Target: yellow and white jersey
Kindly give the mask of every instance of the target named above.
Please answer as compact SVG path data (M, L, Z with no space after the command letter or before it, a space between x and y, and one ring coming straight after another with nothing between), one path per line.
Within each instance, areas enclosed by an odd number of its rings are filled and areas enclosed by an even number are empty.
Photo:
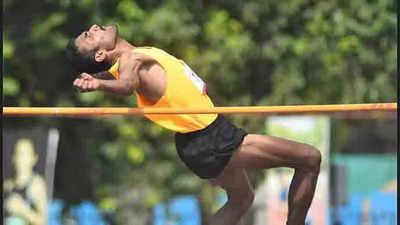
M154 104L147 101L145 97L136 92L138 106L147 108L152 107L185 108L213 108L214 106L206 92L206 85L192 70L187 64L164 51L160 49L152 47L136 47L133 51L141 54L145 54L151 57L159 63L163 67L166 72L167 78L167 86L164 95ZM181 133L187 133L202 129L209 125L217 118L217 114L153 114L144 116L158 124L168 129ZM109 71L117 80L119 77L118 70L119 62L117 61L111 68Z

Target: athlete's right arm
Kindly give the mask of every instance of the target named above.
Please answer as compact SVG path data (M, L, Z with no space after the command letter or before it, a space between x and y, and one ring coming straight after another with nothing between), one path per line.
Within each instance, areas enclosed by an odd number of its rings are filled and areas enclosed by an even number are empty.
M108 71L102 71L104 72L100 72L92 75L94 77L98 79L105 80L113 80L115 79L113 75Z
M88 92L98 90L121 95L125 96L129 96L133 94L134 86L129 80L120 79L116 80L103 80L95 78L92 76L88 74L84 73L83 75L82 73L82 78L77 78L74 82L74 86L81 92Z
M76 86L80 92L86 92L98 90L108 92L125 96L129 96L133 94L134 89L137 88L139 82L138 75L134 72L139 63L131 62L130 64L128 60L127 63L120 67L120 71L119 72L120 76L118 80L107 80L97 79L91 75L87 74L86 73L82 74L82 78L77 78L74 82L74 86ZM123 62L123 59L120 60Z

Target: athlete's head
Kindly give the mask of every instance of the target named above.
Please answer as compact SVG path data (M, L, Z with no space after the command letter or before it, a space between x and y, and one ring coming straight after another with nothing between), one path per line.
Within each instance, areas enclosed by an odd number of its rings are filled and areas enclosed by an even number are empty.
M118 31L117 26L103 26L95 24L88 29L89 30L81 32L76 38L72 38L68 43L66 50L66 54L67 58L71 63L77 72L95 73L107 70L111 65L111 60L107 57L110 52L115 49L118 37Z

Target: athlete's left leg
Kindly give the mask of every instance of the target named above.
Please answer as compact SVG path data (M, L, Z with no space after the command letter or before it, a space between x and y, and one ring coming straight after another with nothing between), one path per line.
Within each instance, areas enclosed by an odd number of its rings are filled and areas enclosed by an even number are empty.
M218 177L214 179L210 179L211 183L219 186L225 190L228 196L228 200L222 208L218 210L216 214L211 218L211 221L209 221L209 225L237 225L241 218L248 210L251 206L254 198L254 191L250 182L244 169L232 169L228 168L223 171Z

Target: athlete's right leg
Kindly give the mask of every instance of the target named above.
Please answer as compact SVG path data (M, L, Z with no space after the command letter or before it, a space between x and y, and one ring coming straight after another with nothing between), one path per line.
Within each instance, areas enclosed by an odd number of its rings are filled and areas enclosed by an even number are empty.
M288 203L289 209L287 223L289 225L304 225L307 212L309 208L313 198L319 172L321 159L321 155L319 151L312 146L284 139L261 135L249 134L244 139L241 145L231 159L226 168L262 168L264 169L280 167L285 167L294 168L295 172L289 190Z
M224 206L220 209L217 212L211 219L209 222L209 225L236 225L239 223L240 219L248 210L251 206L254 198L254 191L250 182L244 169L234 169L226 168L218 177L210 180L213 184L219 186L225 190L228 196L228 200Z

